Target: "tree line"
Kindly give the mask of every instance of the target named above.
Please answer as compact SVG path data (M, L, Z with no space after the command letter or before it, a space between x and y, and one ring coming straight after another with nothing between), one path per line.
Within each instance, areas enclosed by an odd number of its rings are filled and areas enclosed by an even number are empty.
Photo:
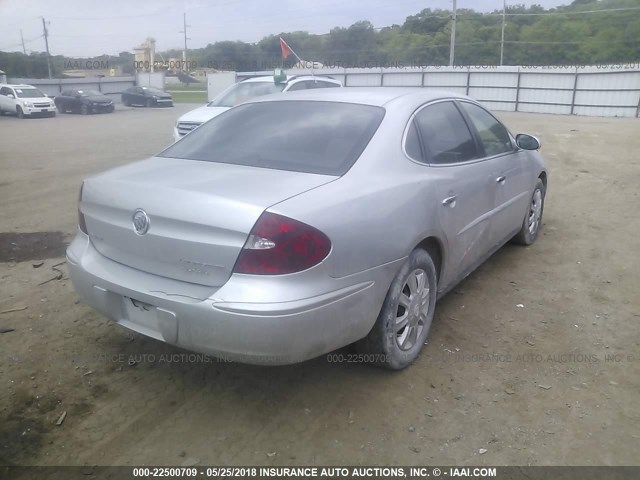
M281 65L279 37L283 37L303 60L345 67L435 65L448 65L451 28L451 11L427 8L406 18L403 24L377 27L365 20L357 22L348 27L334 27L328 34L320 35L302 31L284 32L267 36L256 43L236 41L220 41L198 49L189 49L190 65L240 71L265 70ZM535 5L527 7L521 4L507 6L506 13L503 65L588 65L639 61L640 57L640 7L638 0L576 0L569 5L548 9ZM499 64L502 29L502 10L482 13L469 9L457 9L455 65L495 65ZM0 68L11 76L47 77L46 55L40 53L24 54L0 52ZM133 73L133 54L122 51L118 56L103 55L95 58L121 68L124 73ZM54 75L59 76L72 59L56 55L52 59ZM181 58L182 50L161 51L161 58ZM283 65L290 68L297 60L290 56ZM593 13L596 9L610 11Z

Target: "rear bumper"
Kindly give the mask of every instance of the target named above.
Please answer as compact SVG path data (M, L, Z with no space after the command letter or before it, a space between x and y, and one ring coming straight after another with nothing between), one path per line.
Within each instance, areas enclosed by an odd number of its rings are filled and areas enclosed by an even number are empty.
M275 302L265 301L270 282L278 282L278 277L262 278L235 274L219 289L176 281L139 271L108 259L97 252L85 234L79 232L67 251L68 266L74 287L83 301L121 325L156 339L188 349L232 361L247 363L277 365L295 363L319 356L363 338L373 326L391 280L399 265L395 262L346 278L323 281L321 289L310 295L306 284L302 297L278 301L284 289L281 284L272 289ZM145 314L149 321L139 321L132 309L130 298L150 305L151 314Z

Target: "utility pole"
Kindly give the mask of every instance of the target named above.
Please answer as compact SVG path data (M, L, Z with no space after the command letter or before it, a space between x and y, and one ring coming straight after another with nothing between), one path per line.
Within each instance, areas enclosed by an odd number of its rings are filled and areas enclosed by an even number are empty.
M186 13L187 12L183 13L183 31L178 32L180 33L184 33L184 40L183 61L183 66L182 70L188 72L189 70L187 66L187 40L191 40L187 36L187 27L189 27L190 26L186 24Z
M504 0L503 5L502 25L501 38L500 59L500 66L504 65L503 64L504 52L505 25L506 25L506 0Z
M20 31L21 37L22 49L23 47L23 52L26 56L26 49L23 34L22 28Z
M44 35L46 48L47 56L48 76L51 80L52 76L49 47L48 42L48 33L45 20L43 16L42 19L43 29Z
M456 25L456 19L457 21L456 15L457 9L456 4L456 0L453 0L452 24L451 32L450 53L449 66L454 66L455 50Z

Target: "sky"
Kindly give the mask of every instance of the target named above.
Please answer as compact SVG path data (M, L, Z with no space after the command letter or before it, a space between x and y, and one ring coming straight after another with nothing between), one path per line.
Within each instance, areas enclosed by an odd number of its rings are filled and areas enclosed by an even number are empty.
M346 27L360 20L369 20L375 27L402 24L407 16L415 14L425 8L451 9L452 0L271 0L77 0L0 0L0 51L22 51L21 29L27 51L45 51L42 17L48 22L50 53L54 55L85 57L131 51L148 37L155 37L157 51L184 48L183 13L187 14L188 48L198 48L223 40L255 42L267 35L299 30L317 34L326 33L336 26ZM472 8L479 11L490 11L502 8L503 0L457 0L458 8ZM507 4L539 4L547 8L568 4L572 0L507 0Z

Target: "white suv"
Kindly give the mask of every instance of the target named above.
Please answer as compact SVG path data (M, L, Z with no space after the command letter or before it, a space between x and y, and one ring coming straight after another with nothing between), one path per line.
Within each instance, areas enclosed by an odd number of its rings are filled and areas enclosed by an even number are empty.
M237 105L256 97L275 93L309 89L342 87L341 82L330 77L318 76L287 76L286 82L276 84L273 76L251 78L235 84L231 86L218 95L214 100L207 104L183 115L179 118L174 129L174 141L178 140L198 126Z
M20 85L0 84L0 114L5 113L10 113L15 114L20 118L27 116L43 115L52 117L56 115L56 108L54 102L36 87L28 85Z

